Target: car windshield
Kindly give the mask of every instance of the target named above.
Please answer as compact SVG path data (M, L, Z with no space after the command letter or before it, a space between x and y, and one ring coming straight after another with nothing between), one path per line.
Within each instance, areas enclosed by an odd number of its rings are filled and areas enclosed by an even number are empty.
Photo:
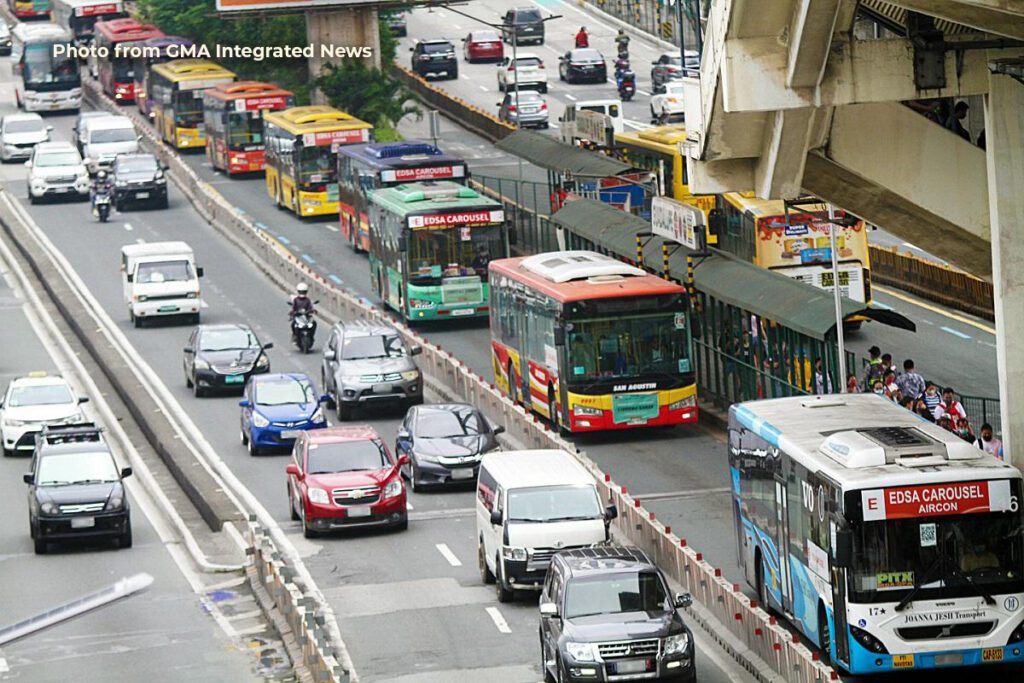
M569 619L604 614L617 614L631 612L664 613L670 609L669 594L661 577L655 572L646 571L642 572L617 573L609 575L575 579L568 583L565 601L565 618Z
M75 166L82 163L81 159L77 152L70 150L65 152L57 152L37 154L34 161L34 166L39 167L50 167Z
M40 486L56 486L74 484L103 483L119 481L119 474L110 453L103 451L46 455L40 459L35 483Z
M92 131L89 140L90 144L105 143L130 142L136 139L136 135L133 128L114 128L112 129L102 129Z
M335 473L353 471L378 470L391 466L390 461L383 446L379 441L353 441L337 443L310 444L307 459L307 473L311 475Z
M508 494L508 518L510 522L549 522L578 519L595 519L602 516L600 502L593 486L581 485L577 486L563 485L511 489Z
M588 48L584 48L571 51L571 58L573 62L592 61L602 61L603 59L602 55L596 49Z
M188 281L194 279L194 272L190 262L185 260L178 261L168 261L153 263L142 263L138 265L135 282L141 284L151 284L175 281Z
M202 331L200 342L200 351L214 351L237 350L253 348L260 346L258 340L250 330L239 328L231 328L227 329L210 329Z
M418 412L416 438L449 438L481 435L487 431L482 418L479 413L474 410L453 411L449 410L423 408Z
M4 134L20 133L39 132L45 130L45 123L40 119L24 119L20 120L8 120L4 122Z
M43 405L55 405L72 403L75 399L68 386L61 384L53 384L49 385L34 385L14 387L11 392L6 404L10 408Z
M118 161L118 172L128 173L155 172L158 168L155 158L151 157L134 157L132 158L123 158Z
M389 358L402 357L406 355L406 349L397 335L374 335L350 337L345 339L341 351L341 360L353 360L379 358Z
M265 380L257 383L255 389L255 403L265 406L299 404L307 404L316 402L314 388L309 380L294 378L283 378L285 379Z
M448 43L426 43L423 47L423 52L430 54L434 54L452 52L454 48Z

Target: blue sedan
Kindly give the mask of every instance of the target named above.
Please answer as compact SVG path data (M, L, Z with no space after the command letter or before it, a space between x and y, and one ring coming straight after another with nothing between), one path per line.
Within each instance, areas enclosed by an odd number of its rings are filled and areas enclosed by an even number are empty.
M245 388L244 397L239 403L241 410L240 438L243 445L248 447L250 455L257 455L269 448L290 448L300 431L327 427L327 422L320 404L328 397L319 395L312 380L304 373L277 373L252 376Z

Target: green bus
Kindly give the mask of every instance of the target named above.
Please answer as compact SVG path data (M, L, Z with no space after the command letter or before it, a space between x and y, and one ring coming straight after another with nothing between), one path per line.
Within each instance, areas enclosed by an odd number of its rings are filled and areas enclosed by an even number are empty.
M426 181L381 188L370 193L370 267L371 285L385 305L398 311L406 321L444 320L456 317L487 317L489 300L487 266L492 259L505 258L508 254L508 237L502 205L452 181Z

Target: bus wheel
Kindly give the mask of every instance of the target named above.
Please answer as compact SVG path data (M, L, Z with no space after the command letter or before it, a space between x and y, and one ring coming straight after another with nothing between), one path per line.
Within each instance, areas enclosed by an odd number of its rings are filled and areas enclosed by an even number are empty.
M560 417L558 413L555 397L553 390L549 388L548 404L549 414L549 419L552 430L558 435L561 431Z
M518 394L513 365L510 361L507 368L508 390L508 399L515 405L519 404L517 393Z
M755 573L756 591L763 610L771 615L771 610L769 606L767 586L764 577L764 572L763 561L759 552L755 561Z
M827 620L827 614L823 605L819 605L818 614L818 622L819 638L821 653L821 661L827 666L831 666L831 647L830 632Z

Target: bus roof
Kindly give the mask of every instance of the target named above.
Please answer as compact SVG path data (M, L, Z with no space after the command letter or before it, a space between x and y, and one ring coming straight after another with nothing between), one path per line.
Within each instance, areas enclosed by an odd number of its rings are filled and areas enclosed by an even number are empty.
M428 143L417 140L407 140L402 142L374 143L351 145L340 149L339 153L357 159L377 168L398 168L416 166L427 162L431 164L456 163L465 163L463 159L447 154L437 147Z
M14 28L12 33L22 44L30 44L40 42L70 42L72 39L71 33L66 29L53 23L31 23L23 22L17 24Z
M170 36L162 35L156 37L150 38L142 42L142 45L148 47L156 47L162 50L172 45L191 46L195 44L189 39L179 36Z
M722 194L724 200L744 212L750 212L754 217L785 216L786 211L785 204L782 200L767 200L758 198L751 192L731 192ZM825 203L798 206L791 209L791 214L805 213L809 211L826 212L828 208ZM843 211L837 207L836 214L840 216L845 215Z
M75 16L91 16L97 14L106 14L124 11L124 4L123 0L53 0L54 6L63 5L71 8Z
M235 73L211 61L202 59L178 59L154 65L151 69L173 83L184 81L215 78L233 78Z
M370 193L370 199L372 203L386 208L396 214L403 216L407 214L422 212L444 213L464 210L468 208L481 208L487 210L502 209L501 204L480 194L468 187L449 181L422 181L424 182L407 183L379 189Z
M265 115L264 119L297 136L309 133L320 133L338 130L367 129L373 129L372 125L332 107L320 105L294 107L281 111L273 112Z
M294 93L269 83L254 81L235 81L237 82L223 83L205 91L206 95L217 100L228 101L251 98L262 98L266 97L277 98L293 97Z
M615 133L614 139L617 144L630 145L640 147L672 156L678 154L678 143L686 138L686 130L683 124L674 124L654 127L634 132Z
M146 40L150 38L164 36L165 34L152 24L143 24L132 18L119 18L106 21L100 21L96 22L94 30L97 35L101 36L110 43L115 43Z
M489 265L491 271L507 276L532 288L562 303L593 299L620 298L669 294L682 294L686 291L684 287L602 254L589 251L563 251L539 254L531 256L492 260Z
M843 394L820 396L803 396L755 401L733 405L730 409L730 429L739 424L757 434L812 471L825 474L848 490L871 487L999 478L1021 478L1020 471L886 398L871 394Z

